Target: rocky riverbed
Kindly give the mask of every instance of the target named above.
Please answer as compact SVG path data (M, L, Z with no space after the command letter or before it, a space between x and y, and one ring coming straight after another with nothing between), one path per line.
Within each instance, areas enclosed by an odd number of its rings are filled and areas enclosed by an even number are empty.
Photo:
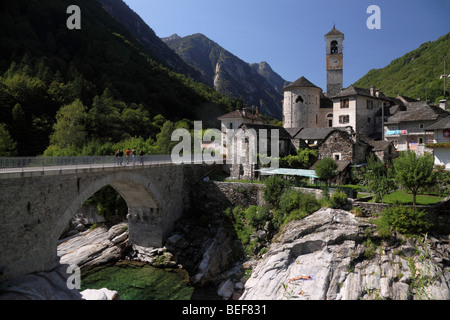
M61 240L58 249L61 265L51 272L33 274L0 283L0 299L116 299L118 293L107 289L79 291L67 289L67 267L75 264L84 270L101 266L111 262L123 260L137 261L160 268L185 269L193 286L209 288L207 296L201 295L201 299L284 300L331 300L386 299L399 300L422 299L450 300L450 242L448 236L428 236L423 242L398 236L386 243L377 238L374 226L368 219L359 218L344 210L322 209L302 220L289 222L268 244L267 251L258 261L243 261L240 252L240 244L222 214L185 216L177 222L173 235L168 238L163 248L144 248L128 243L128 223L124 222L110 227L102 226L74 234ZM250 279L244 275L245 270L252 271Z

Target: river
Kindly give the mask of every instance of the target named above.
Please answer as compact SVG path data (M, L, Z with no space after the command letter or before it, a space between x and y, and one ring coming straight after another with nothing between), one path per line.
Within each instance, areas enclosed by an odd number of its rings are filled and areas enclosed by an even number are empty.
M145 263L126 260L109 264L105 266L101 266L82 271L81 278L81 290L106 288L117 291L121 300L190 300L205 299L207 300L218 299L215 288L194 288L189 282L189 275L185 270L179 269L162 269L153 267Z

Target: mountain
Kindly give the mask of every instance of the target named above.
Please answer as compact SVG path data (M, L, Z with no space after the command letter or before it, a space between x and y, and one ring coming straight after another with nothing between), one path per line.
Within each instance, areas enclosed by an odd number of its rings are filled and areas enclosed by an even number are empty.
M354 86L368 88L371 86L375 86L389 96L395 96L399 94L415 98L419 97L423 100L427 99L433 102L438 102L443 96L444 80L440 78L444 71L444 58L447 54L447 74L449 73L450 65L450 58L448 54L450 51L450 32L435 41L422 44L419 48L410 52L399 58L394 60L387 66L381 69L373 69L355 83ZM450 89L450 78L447 78L447 97Z
M97 0L115 19L125 26L128 31L140 41L143 46L147 49L151 57L167 66L173 68L176 72L184 74L198 81L201 81L201 77L200 73L189 65L183 60L159 38L151 28L144 22L140 16L136 13L122 0Z
M100 128L107 124L91 122L103 114L91 112L95 105L99 111L103 101L115 112L104 116L111 120L111 125L126 136L140 136L149 138L147 125L139 131L144 116L151 119L160 114L168 120L179 121L184 118L203 121L205 126L216 126L218 116L235 109L237 102L225 97L209 86L195 81L164 66L153 58L148 49L120 23L107 12L99 2L90 0L1 0L0 5L0 125L0 141L12 141L11 146L17 143L17 155L24 156L41 154L48 146L58 112L63 106L71 104L78 99L86 109L86 114L93 117L86 125L86 136L93 140L100 138L94 132L100 132L106 137L110 134L106 129L101 132ZM78 5L81 11L81 30L69 30L66 23L70 15L65 12L70 5ZM108 142L121 142L111 136Z
M221 93L227 96L235 98L242 98L246 104L258 106L260 112L269 116L281 119L283 94L281 90L287 82L274 72L269 65L265 62L258 64L250 64L245 62L202 34L198 33L190 36L180 37L177 34L161 39L189 64L200 71L203 76L205 82L214 87Z

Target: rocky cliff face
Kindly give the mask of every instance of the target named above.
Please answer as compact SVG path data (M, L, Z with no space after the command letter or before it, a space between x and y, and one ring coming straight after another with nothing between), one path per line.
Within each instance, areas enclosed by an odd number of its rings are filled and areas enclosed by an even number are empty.
M261 113L280 119L282 108L281 102L283 95L281 90L287 82L274 72L269 65L265 62L258 64L250 64L243 61L219 45L202 34L196 34L182 38L176 35L161 39L190 65L200 71L203 77L205 82L214 87L222 94L235 98L242 98L249 106L256 105Z
M247 300L259 299L334 300L380 299L408 300L413 299L427 299L450 300L450 249L448 238L442 239L430 238L423 244L409 240L398 241L390 245L384 244L376 246L367 240L373 225L356 219L353 214L342 210L322 209L303 220L290 222L272 244L263 259L254 270L250 279L246 282L245 291L240 299Z

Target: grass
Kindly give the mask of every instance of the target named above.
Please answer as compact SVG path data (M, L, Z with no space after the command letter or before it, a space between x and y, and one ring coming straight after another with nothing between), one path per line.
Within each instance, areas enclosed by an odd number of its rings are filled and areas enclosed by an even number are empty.
M384 197L384 203L387 204L394 204L397 202L404 205L409 205L413 204L413 195L405 192L406 191L402 191L398 190L389 194ZM416 201L418 206L419 205L430 205L435 204L443 200L444 198L443 197L424 195L417 195Z

